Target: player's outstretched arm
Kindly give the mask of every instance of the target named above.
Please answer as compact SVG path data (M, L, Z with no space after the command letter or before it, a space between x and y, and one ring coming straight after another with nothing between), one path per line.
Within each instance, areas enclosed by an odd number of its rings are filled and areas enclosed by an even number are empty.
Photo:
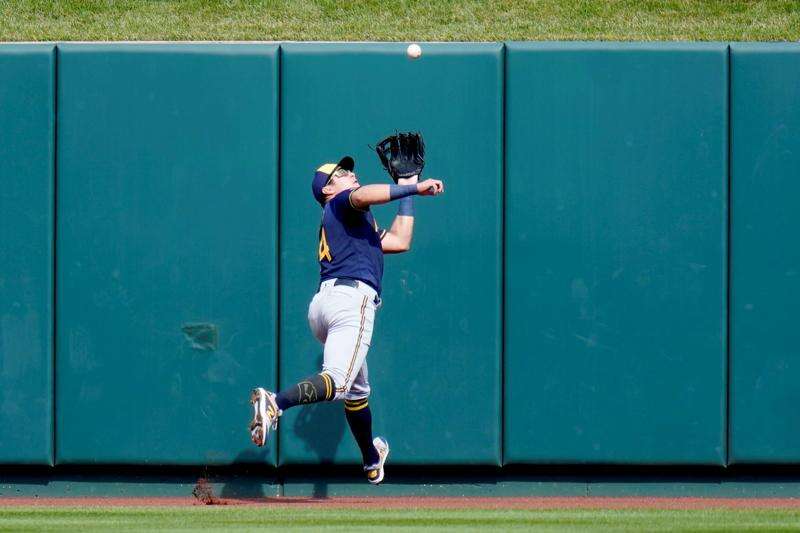
M351 193L350 197L350 201L355 208L361 209L365 209L371 205L376 205L383 204L398 199L413 195L430 196L434 196L444 192L444 185L440 180L428 179L415 184L397 185L375 184L362 186Z

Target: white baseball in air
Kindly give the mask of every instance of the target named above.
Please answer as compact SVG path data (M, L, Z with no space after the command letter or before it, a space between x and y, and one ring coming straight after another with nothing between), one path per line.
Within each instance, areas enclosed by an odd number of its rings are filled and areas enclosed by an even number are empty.
M414 43L407 46L407 56L412 59L416 59L420 57L422 53L421 47L418 44Z

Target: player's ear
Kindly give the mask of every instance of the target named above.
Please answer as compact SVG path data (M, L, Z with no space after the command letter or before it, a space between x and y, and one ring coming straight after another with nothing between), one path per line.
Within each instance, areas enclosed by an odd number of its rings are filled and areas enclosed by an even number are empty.
M322 189L323 194L328 195L333 193L334 192L334 188L332 184L327 184L329 185L325 185Z

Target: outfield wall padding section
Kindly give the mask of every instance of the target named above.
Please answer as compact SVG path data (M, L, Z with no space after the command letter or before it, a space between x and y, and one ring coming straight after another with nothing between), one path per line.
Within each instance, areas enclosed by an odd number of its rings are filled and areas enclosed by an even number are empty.
M390 182L370 146L394 131L417 130L423 133L427 150L424 176L444 179L446 194L436 198L417 198L413 246L409 253L385 257L383 306L378 312L367 362L373 394L371 401L375 434L387 436L393 464L500 464L501 333L502 109L503 49L501 44L424 44L422 58L413 62L405 55L405 44L332 44L290 43L282 45L281 254L281 315L280 383L285 387L320 369L322 350L308 328L307 307L319 284L318 231L321 212L309 189L314 170L321 164L352 154L361 184ZM361 459L345 421L341 402L288 411L280 421L280 463L285 464L330 462L355 463ZM372 208L380 225L389 229L397 209L396 204Z
M732 131L731 188L732 231L731 258L731 379L730 459L732 463L796 463L800 461L800 335L797 304L800 299L800 214L798 207L800 162L800 44L731 44L731 109Z
M0 45L0 335L0 463L34 464L51 465L53 460L53 344L52 340L53 300L53 205L55 138L55 53L53 45Z
M267 44L102 44L60 46L58 109L58 253L57 463L197 464L275 463L276 447L254 448L247 432L249 389L257 383L274 381L276 360L278 45Z
M508 463L725 464L726 345L727 47L722 44L509 43L507 48L506 155L506 296L504 462Z

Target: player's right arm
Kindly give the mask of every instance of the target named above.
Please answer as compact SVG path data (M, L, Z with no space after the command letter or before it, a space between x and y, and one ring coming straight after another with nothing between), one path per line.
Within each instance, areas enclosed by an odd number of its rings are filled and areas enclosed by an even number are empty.
M444 186L442 181L434 179L427 179L416 184L400 185L377 184L361 186L350 194L350 203L355 209L365 210L371 205L377 205L386 203L407 196L417 194L421 196L434 196L444 192Z

